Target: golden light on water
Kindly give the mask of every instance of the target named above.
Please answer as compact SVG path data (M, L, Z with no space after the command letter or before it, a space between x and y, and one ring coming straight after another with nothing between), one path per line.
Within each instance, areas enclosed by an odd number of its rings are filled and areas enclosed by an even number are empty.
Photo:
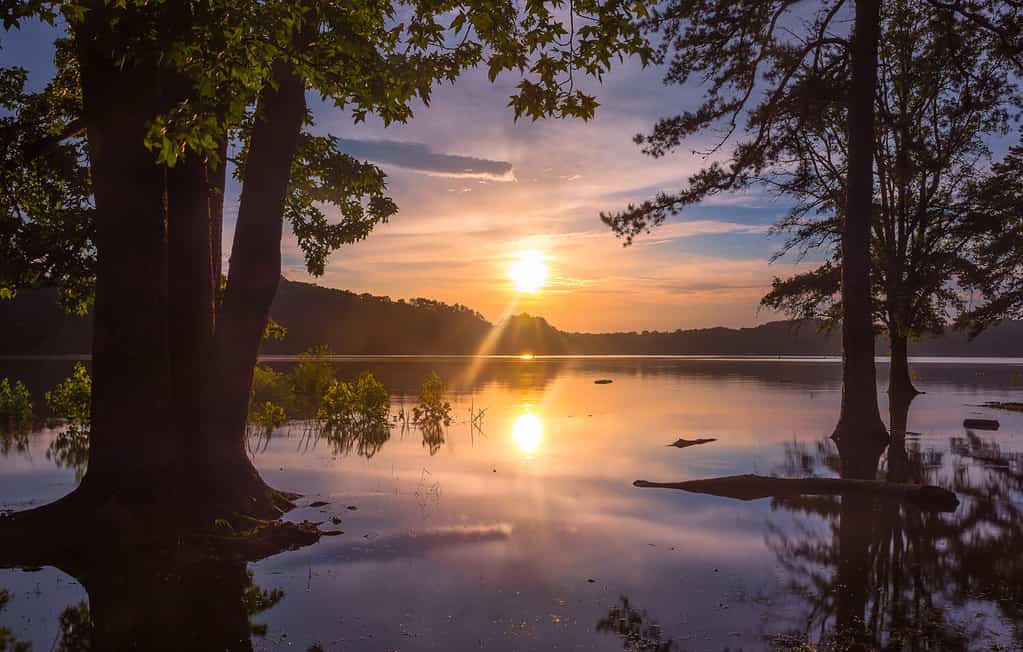
M531 412L527 412L517 417L513 425L512 433L512 437L515 443L521 451L527 454L531 454L537 451L543 440L543 426L539 417Z
M536 293L543 287L546 282L548 274L548 267L543 261L543 256L535 251L527 251L519 254L517 259L508 267L508 276L513 282L517 291L528 293Z

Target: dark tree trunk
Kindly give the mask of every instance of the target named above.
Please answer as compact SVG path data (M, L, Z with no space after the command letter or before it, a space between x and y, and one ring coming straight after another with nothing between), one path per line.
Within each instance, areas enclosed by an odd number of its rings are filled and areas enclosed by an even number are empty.
M305 116L304 83L286 63L276 63L273 72L277 88L267 86L260 96L245 167L245 178L231 252L229 274L216 334L218 405L209 429L209 460L214 472L236 491L263 484L247 456L245 448L245 430L250 388L260 343L281 274L281 243L284 209L291 168Z
M889 384L888 391L891 402L906 403L919 393L912 382L908 364L908 341L906 336L894 335L890 339L890 349Z
M896 398L892 395L889 400L891 441L887 450L887 478L889 482L923 483L923 478L914 473L906 447L906 438L910 406L914 396Z
M206 561L169 565L158 559L142 559L90 570L89 574L78 577L89 595L88 610L92 630L76 634L94 650L197 650L252 651L252 626L247 611L246 590L257 590L242 561Z
M875 499L863 496L843 496L837 534L838 542L837 585L835 589L836 647L851 652L865 652L876 648L865 622L867 602L870 591L871 569L870 550L876 527Z
M212 241L210 207L210 190L206 163L192 152L168 172L169 305L168 332L174 407L173 424L181 446L181 464L192 464L202 458L204 443L201 436L205 411L206 381L211 371L210 357L212 353L214 318L214 277L212 265Z
M98 47L96 35L90 31L90 21L101 25L107 16L95 15L76 33L96 208L97 281L94 314L92 423L90 441L90 464L83 486L110 489L125 493L160 484L167 478L177 442L165 430L170 418L170 381L167 340L168 307L165 172L143 144L147 123L161 108L157 89L158 69L132 61L120 66Z
M843 386L840 418L833 436L844 455L868 459L887 442L888 437L878 409L870 274L871 270L870 248L873 195L874 98L877 82L877 57L880 26L880 0L857 0L854 33L851 46L851 81L848 102L848 176L846 206L842 232L842 273L841 294L842 304ZM849 469L855 474L863 469ZM853 447L864 449L854 453Z

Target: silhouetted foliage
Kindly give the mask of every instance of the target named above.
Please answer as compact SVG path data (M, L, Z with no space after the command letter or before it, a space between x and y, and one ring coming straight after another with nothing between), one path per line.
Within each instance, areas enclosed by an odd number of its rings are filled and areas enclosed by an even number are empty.
M1023 239L1023 144L1018 144L1009 150L1004 159L992 165L990 173L983 178L971 180L964 194L962 209L967 211L971 219L983 235L971 251L977 262L977 268L969 279L981 294L972 310L961 316L960 321L973 334L1004 319L1016 319L1023 315Z
M981 234L960 201L963 188L979 179L992 156L985 140L1007 132L1012 105L1022 102L1010 62L989 55L987 48L978 46L986 35L983 29L967 21L955 24L955 34L923 4L901 0L883 3L879 53L879 86L876 101L875 188L871 246L874 321L887 333L893 358L890 387L913 391L906 372L907 340L943 331L948 322L967 307L963 286L975 264L971 245ZM774 172L771 189L796 202L789 214L774 227L790 237L775 259L793 251L800 257L817 252L831 258L820 267L774 283L762 304L801 319L821 319L829 328L840 320L841 236L848 144L844 98L848 83L840 68L817 78L812 112L804 112L779 125L775 137L795 163L790 170Z
M0 299L10 298L21 288L49 285L58 287L61 303L72 312L84 313L91 303L95 272L94 213L89 165L85 142L80 136L83 129L78 65L70 41L62 38L56 46L56 76L39 92L26 91L27 71L19 67L0 68L0 143L0 231Z

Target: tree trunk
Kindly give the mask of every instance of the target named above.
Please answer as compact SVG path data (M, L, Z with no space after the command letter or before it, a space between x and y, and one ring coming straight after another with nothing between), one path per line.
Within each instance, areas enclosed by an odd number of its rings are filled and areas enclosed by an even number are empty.
M162 483L175 456L175 439L166 435L170 414L170 384L167 339L168 294L165 171L143 144L147 123L161 108L156 82L158 69L131 61L119 66L101 49L91 25L102 25L107 16L95 7L86 23L76 30L96 212L97 271L93 337L91 450L89 468L82 487L101 487L126 493Z
M210 374L214 320L214 278L212 266L212 239L210 215L210 188L207 177L207 165L194 153L190 153L168 171L169 307L168 332L174 407L173 423L181 448L180 462L189 465L202 458L204 442L201 437L207 392L206 382Z
M908 363L908 346L907 337L903 335L891 335L890 340L890 347L889 386L888 391L891 402L905 403L911 401L913 397L920 393L913 384L910 375Z
M245 430L250 388L260 343L281 274L281 243L284 209L291 168L305 115L304 82L289 65L277 62L273 72L277 87L267 86L260 95L245 168L245 178L230 258L229 277L216 332L217 375L218 381L217 409L208 432L209 464L224 483L236 485L226 490L245 492L245 488L263 485L245 452Z
M843 496L837 534L838 561L836 570L835 615L835 633L840 649L850 652L865 652L876 648L877 642L873 640L866 625L866 609L870 592L872 570L870 558L870 550L875 532L875 504L869 496Z
M833 436L844 457L870 459L875 450L880 451L889 439L878 409L871 289L871 261L870 254L873 195L874 98L877 82L877 57L880 26L880 0L857 0L855 25L851 48L851 81L848 102L848 122L849 138L847 198L842 231L842 278L841 289L842 311L843 379L841 414ZM852 475L861 477L865 469L850 468Z

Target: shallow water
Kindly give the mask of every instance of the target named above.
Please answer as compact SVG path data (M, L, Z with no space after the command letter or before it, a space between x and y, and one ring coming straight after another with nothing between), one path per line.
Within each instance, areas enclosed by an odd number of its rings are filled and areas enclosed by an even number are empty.
M1018 361L918 361L913 365L922 394L910 407L905 457L889 454L881 463L882 478L899 460L912 478L955 489L962 503L953 514L936 514L881 501L829 499L740 501L630 485L636 479L671 481L731 474L834 475L836 460L827 437L835 423L840 395L840 367L834 360L716 359L358 359L337 360L337 375L345 379L370 368L395 396L393 410L410 409L420 380L434 369L448 382L455 420L438 442L397 426L379 449L341 451L306 436L300 423L250 441L256 464L269 484L305 495L289 519L323 521L343 534L247 566L251 574L233 583L214 572L195 580L196 628L237 627L213 617L216 601L244 600L248 619L244 648L307 650L314 642L329 650L753 650L837 645L834 632L855 622L872 647L896 649L1021 649L1023 638L1023 414L977 407L985 401L1023 401L1023 365ZM53 568L0 571L0 584L12 597L0 616L0 625L37 650L51 650L74 619L64 609L90 600L77 580ZM20 509L51 500L73 489L76 474L45 454L56 432L40 431L0 459L0 509ZM70 361L0 361L0 376L26 377L36 397L68 373ZM961 420L972 415L1001 420L999 431L966 433ZM715 442L682 450L665 446L678 438L713 437ZM469 423L469 409L487 409L478 430Z

